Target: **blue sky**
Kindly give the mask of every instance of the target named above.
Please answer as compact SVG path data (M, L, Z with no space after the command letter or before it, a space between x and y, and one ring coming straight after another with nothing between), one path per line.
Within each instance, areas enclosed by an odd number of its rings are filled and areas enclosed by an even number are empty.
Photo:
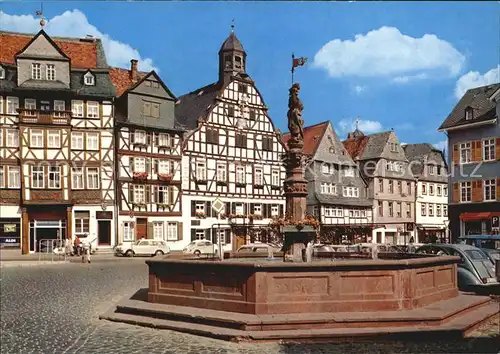
M355 117L360 116L362 129L369 133L394 128L401 142L409 143L426 142L438 144L446 138L435 130L454 106L460 94L468 88L498 82L500 31L500 4L495 2L195 2L49 2L44 4L44 12L48 22L46 29L50 35L83 36L90 34L103 37L110 65L127 67L132 57L138 58L143 69L156 68L167 85L178 96L215 81L218 69L218 49L230 31L231 20L235 18L236 32L247 53L247 71L254 80L270 110L271 118L282 131L286 131L286 115L291 62L291 54L308 57L307 65L296 70L296 81L300 82L306 126L330 119L341 137L351 128ZM39 20L32 18L40 3L2 3L0 10L0 29L24 32L37 32Z

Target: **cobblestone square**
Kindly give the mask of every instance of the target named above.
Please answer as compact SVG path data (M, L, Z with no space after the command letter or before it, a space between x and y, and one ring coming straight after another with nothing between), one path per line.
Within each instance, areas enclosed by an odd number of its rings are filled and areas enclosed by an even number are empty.
M232 343L163 330L158 330L115 323L99 320L99 316L124 296L139 288L147 286L147 268L143 259L117 259L116 262L100 262L89 264L63 264L56 266L5 268L0 269L1 278L0 283L1 326L0 341L2 354L31 353L257 353L406 353L498 353L500 349L500 320L498 316L472 334L472 338L462 341L421 342L417 343L397 342L322 344Z

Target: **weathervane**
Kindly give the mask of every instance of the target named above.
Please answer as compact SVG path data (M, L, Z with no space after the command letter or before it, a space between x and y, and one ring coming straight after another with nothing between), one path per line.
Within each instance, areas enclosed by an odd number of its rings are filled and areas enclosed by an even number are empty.
M43 29L43 26L44 28L46 21L45 23L45 18L43 12L43 3L42 1L40 10L37 10L36 12L36 16L41 18L40 23L41 28Z
M231 28L231 32L234 33L235 21L234 17L232 20Z

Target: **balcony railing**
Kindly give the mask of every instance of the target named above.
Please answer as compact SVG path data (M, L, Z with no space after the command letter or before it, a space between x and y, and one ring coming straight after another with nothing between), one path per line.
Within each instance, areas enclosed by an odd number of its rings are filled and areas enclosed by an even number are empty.
M48 124L54 124L69 125L72 117L72 112L70 111L41 110L35 109L28 109L20 108L18 110L21 123Z

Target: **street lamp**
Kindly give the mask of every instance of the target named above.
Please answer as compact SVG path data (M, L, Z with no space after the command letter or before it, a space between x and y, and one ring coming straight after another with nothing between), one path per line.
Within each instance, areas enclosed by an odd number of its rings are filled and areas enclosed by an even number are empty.
M445 227L445 241L448 242L449 238L449 228L448 230L449 222L451 222L447 219L443 220L443 223Z

